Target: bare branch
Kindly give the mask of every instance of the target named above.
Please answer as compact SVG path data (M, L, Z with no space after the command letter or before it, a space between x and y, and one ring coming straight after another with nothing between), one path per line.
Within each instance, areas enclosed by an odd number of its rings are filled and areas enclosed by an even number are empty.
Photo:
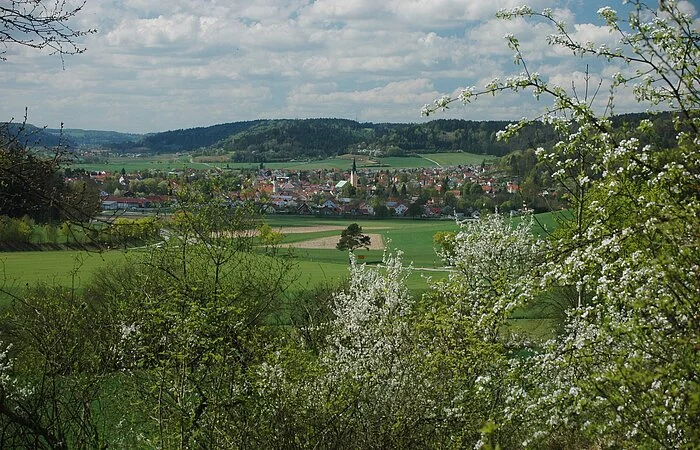
M97 33L95 29L88 29L82 30L74 28L70 21L85 7L85 1L73 3L68 0L5 0L0 2L0 45L4 46L4 50L0 50L0 60L6 60L7 49L14 45L24 46L36 49L49 49L51 55L59 54L63 62L63 56L83 53L87 49L78 43L79 38L89 34Z

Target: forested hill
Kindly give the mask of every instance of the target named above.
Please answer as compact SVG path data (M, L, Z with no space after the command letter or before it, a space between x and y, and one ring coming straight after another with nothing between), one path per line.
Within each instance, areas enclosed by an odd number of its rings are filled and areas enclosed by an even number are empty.
M141 139L130 142L121 143L113 147L119 149L129 149L138 148L141 152L142 150L164 153L183 151L189 151L209 147L214 145L218 142L231 136L239 134L251 128L269 122L266 120L258 120L254 121L235 122L215 125L206 127L199 127L187 129L181 129L145 135Z
M497 141L496 134L506 126L508 122L484 121L480 122L457 120L437 120L421 124L361 123L349 120L333 119L310 119L306 120L279 120L263 123L221 141L214 146L212 150L234 151L236 161L277 160L288 158L321 157L360 151L378 151L387 156L399 156L415 152L429 153L434 152L464 151L481 154L504 155L513 150L553 139L552 133L543 126L532 126L521 136L511 142Z
M141 135L103 131L42 129L31 125L1 124L7 133L19 136L22 144L32 146L39 145L50 147L61 145L71 148L107 147L120 152L158 153L193 152L204 154L231 154L235 161L246 162L281 161L293 159L320 158L346 153L380 153L386 156L401 156L405 154L461 151L479 154L500 156L519 150L541 146L549 148L555 141L555 136L550 127L540 123L529 125L518 136L507 141L499 141L496 134L512 122L500 121L473 121L450 119L441 119L423 123L364 123L343 119L263 119ZM669 114L663 113L651 117L657 131L654 143L661 147L675 146L675 133ZM612 123L620 133L635 126L649 114L627 114L614 117Z
M106 131L75 129L55 129L38 127L30 124L14 123L0 123L0 134L7 136L24 146L33 147L51 147L62 146L70 149L89 148L118 145L127 142L132 143L142 139L142 135L131 133L123 133L112 131Z
M496 134L512 122L500 121L473 121L450 119L441 119L423 123L364 123L343 119L277 119L240 122L151 134L136 142L118 145L123 150L136 149L140 152L150 152L196 151L202 154L232 153L235 161L246 162L276 161L303 158L321 158L345 153L370 152L378 151L387 156L399 156L417 152L423 153L461 151L500 156L519 150L540 146L547 147L555 143L555 136L550 127L539 123L528 126L518 136L507 141L499 141ZM661 114L651 117L660 136L659 146L673 146L675 135L669 114ZM620 130L636 126L642 118L648 118L649 114L626 114L613 118L613 125Z
M246 161L279 160L299 158L324 157L362 150L379 151L386 155L401 155L416 152L464 151L483 154L504 155L513 150L553 140L553 135L549 129L540 125L529 127L520 137L508 142L497 141L496 134L510 122L498 121L437 120L417 124L395 123L363 123L342 119L276 119L216 125L209 127L180 130L151 134L137 141L115 145L115 149L159 152L188 151L196 150L204 153L235 152L235 160Z

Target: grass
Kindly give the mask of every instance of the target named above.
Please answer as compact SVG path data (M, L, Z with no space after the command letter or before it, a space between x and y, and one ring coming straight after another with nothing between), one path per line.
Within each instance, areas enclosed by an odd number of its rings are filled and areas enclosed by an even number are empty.
M498 160L498 157L488 155L484 155L462 152L458 152L456 153L445 153L423 154L419 155L425 160L429 160L433 161L441 166L449 166L468 165L472 166L481 165L482 162L490 163Z
M427 278L440 279L447 275L434 251L432 238L437 231L458 231L456 222L449 220L441 221L433 220L348 218L327 218L288 216L269 216L266 221L274 228L296 227L333 226L344 228L353 223L358 223L366 233L378 233L382 235L386 246L390 249L400 249L405 266L411 264L414 269L407 281L407 287L417 296L429 290ZM100 253L69 250L59 251L0 253L0 279L3 289L13 294L19 294L24 287L41 282L80 287L88 283L93 273L101 267L126 262L128 257L139 253L133 250L125 252L116 250ZM330 249L315 249L295 248L292 253L296 274L291 290L295 292L306 290L325 284L333 286L349 276L347 252ZM535 306L526 310L516 311L508 326L509 331L527 333L535 339L552 337L554 328L550 311ZM324 237L340 236L341 229L306 233L289 233L284 236L283 245ZM360 261L375 266L382 262L383 250L357 250L356 255L364 258ZM544 234L543 229L551 230L556 227L556 213L536 214L537 221L543 228L534 230L538 234ZM0 293L0 307L8 302L10 297Z
M386 246L391 249L400 249L403 253L402 259L406 265L411 264L415 267L432 269L442 267L433 250L432 237L438 231L453 231L458 228L454 221L436 221L401 219L377 220L368 220L285 217L271 217L267 220L272 227L313 226L320 225L346 227L352 223L359 223L365 233L377 233L382 235ZM295 248L293 252L301 274L298 283L302 286L311 287L326 281L334 282L348 276L348 252L331 249L317 249ZM412 292L418 294L428 289L426 277L440 278L447 274L443 271L430 271L414 270L407 281L408 287ZM287 244L324 237L340 235L340 230L318 232L286 234L283 243ZM356 250L355 254L364 259L359 260L373 266L382 262L383 250Z
M410 168L433 167L437 167L437 165L419 156L409 156L405 157L384 157L376 158L380 166L386 168Z
M7 293L18 295L25 287L35 285L40 283L55 284L68 287L73 286L79 288L89 281L92 275L98 268L125 261L127 253L120 251L112 251L100 253L74 250L65 250L61 251L41 251L0 253L0 286L6 293L0 293L0 306L6 304L11 297Z
M99 253L65 250L64 251L12 252L0 254L0 280L4 289L16 294L25 286L40 283L55 283L60 285L80 287L87 282L94 271L100 267L125 261L128 255L134 252L112 251ZM419 267L434 267L438 265L432 245L432 236L436 231L457 229L453 221L394 220L363 220L357 221L368 232L382 234L389 247L401 249L404 253L404 262ZM295 249L294 253L300 276L295 287L306 288L325 281L340 280L348 275L348 257L346 252L320 249ZM345 228L356 220L292 217L271 217L268 221L274 227L331 225ZM287 234L283 243L288 244L321 237L339 235L341 231L319 231L310 233ZM378 250L366 251L358 249L357 254L365 257L364 262L374 264L381 263L383 252ZM422 273L415 272L409 280L409 288L419 291L426 288ZM0 294L0 304L4 300Z
M166 172L185 168L204 169L211 168L210 164L191 161L189 156L185 155L166 154L164 155L153 155L137 157L111 157L104 163L82 163L72 164L71 167L84 169L88 171L105 171L114 173L120 171L123 167L127 173L133 173L146 170L158 170Z
M122 156L109 158L105 163L76 163L71 166L75 168L82 168L89 171L98 171L119 172L123 168L129 173L147 170L158 170L166 172L185 168L202 169L209 169L213 167L233 169L259 169L259 163L238 163L222 161L215 161L223 158L201 157L190 157L189 155L167 154L133 157ZM358 167L396 168L394 169L465 165L480 165L484 160L491 161L496 160L496 157L460 152L462 153L439 153L402 157L389 157L373 158L376 163L358 161ZM312 160L264 163L265 167L272 169L314 170L331 170L336 169L345 170L350 168L351 162L349 158L344 156L334 157L318 160Z
M126 258L126 253L119 251L99 252L92 252L77 250L60 251L14 252L0 254L0 262L3 278L6 284L48 282L46 283L56 282L67 286L74 281L79 285L88 278L94 270L105 265L116 263Z
M406 264L412 263L417 267L438 267L442 264L437 260L433 246L433 235L439 231L455 231L459 228L455 221L449 220L442 221L413 219L397 219L377 220L356 218L358 219L281 217L268 217L268 222L273 228L284 227L327 225L345 228L352 223L359 223L365 233L377 233L382 235L386 246L390 249L400 249L403 253L403 259ZM344 261L347 257L346 253L335 250L296 249L301 259L308 258L338 263ZM286 235L283 243L291 243L335 235L340 236L340 230L327 232L318 232ZM358 250L357 255L367 253L371 259L381 260L382 252Z
M562 211L534 214L534 233L539 236L543 237L551 233L559 227L559 223L563 220L571 219L572 217L571 212L567 210ZM523 217L517 217L513 219L515 223L520 221Z

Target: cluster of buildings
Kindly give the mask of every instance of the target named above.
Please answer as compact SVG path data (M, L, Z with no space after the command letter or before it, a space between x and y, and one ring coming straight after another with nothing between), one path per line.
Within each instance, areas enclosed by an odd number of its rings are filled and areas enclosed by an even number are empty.
M251 200L259 204L263 210L270 214L387 216L438 217L450 214L457 214L462 204L461 213L468 213L461 200L466 197L473 198L494 198L498 195L518 196L520 188L516 181L506 177L490 166L460 166L428 168L378 170L374 168L363 168L359 171L354 159L349 171L332 170L276 170L264 168L242 175L235 187L231 186L224 194L231 202ZM173 203L178 186L190 176L196 176L192 173L165 174L163 179L168 181L168 195L147 195L129 190L132 180L139 179L137 174L111 175L120 181L114 192L103 192L102 203L103 210L129 210L167 207ZM91 174L97 183L103 183L111 176L103 172ZM214 170L198 177L228 177L227 172Z

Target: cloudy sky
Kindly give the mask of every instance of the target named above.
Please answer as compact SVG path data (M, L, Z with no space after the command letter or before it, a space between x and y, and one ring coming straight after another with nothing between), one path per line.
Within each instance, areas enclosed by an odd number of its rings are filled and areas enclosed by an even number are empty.
M519 72L503 37L511 32L522 40L529 68L566 87L581 86L587 62L595 79L607 79L621 68L571 57L546 46L544 37L553 30L543 22L501 21L494 18L497 9L521 5L523 0L89 0L73 23L78 29L95 28L99 31L80 40L87 50L84 54L66 57L63 64L59 57L21 47L9 47L0 66L0 121L20 120L28 107L28 121L39 126L95 129L134 132L150 132L264 118L338 117L371 122L419 122L421 105L468 85L482 86L491 79ZM625 9L620 0L531 0L526 2L538 10L549 6L568 23L575 37L583 41L614 42L595 11L608 4L622 13ZM546 107L526 94L490 98L465 107L458 106L438 116L475 120L516 119L534 114ZM616 112L640 110L629 97L619 95ZM694 2L685 2L685 8L695 13Z

